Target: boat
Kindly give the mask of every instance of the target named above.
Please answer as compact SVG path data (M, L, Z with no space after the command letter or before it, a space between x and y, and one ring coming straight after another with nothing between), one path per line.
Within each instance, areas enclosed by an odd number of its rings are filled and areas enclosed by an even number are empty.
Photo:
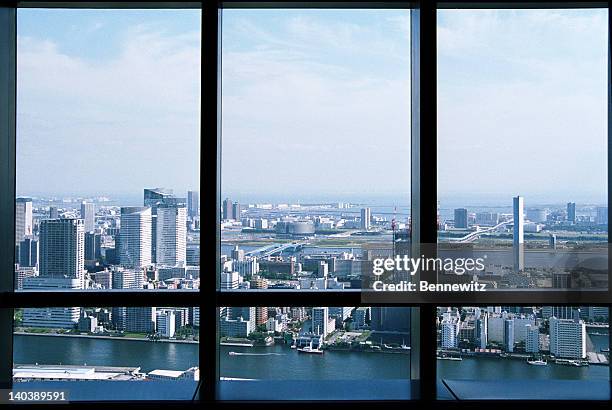
M439 360L445 360L458 361L462 361L462 357L452 356L437 356L436 358Z
M601 352L607 353L605 352L610 352L610 349L608 348L603 348L599 349L601 350Z
M227 354L231 356L237 355L237 352L231 351Z
M545 361L540 359L536 360L528 359L527 362L529 365L542 366L546 366L548 363Z
M297 347L297 346L293 344L289 347L292 349L296 349Z
M299 353L316 354L324 354L324 351L317 348L313 348L310 346L306 346L302 348L298 348L297 350Z
M324 351L318 348L313 348L313 345L311 340L310 344L302 348L297 348L298 353L317 354L322 354L325 352Z

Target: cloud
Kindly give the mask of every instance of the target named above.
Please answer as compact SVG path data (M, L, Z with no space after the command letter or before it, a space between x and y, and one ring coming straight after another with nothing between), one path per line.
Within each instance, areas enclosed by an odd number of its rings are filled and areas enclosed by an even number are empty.
M59 45L42 36L18 37L18 188L19 192L90 193L102 190L106 194L130 191L138 194L143 186L164 185L182 190L199 185L200 31L171 33L149 25L136 25L121 32L117 49L110 58L87 58L62 52ZM104 31L102 27L97 30L99 42L104 43Z

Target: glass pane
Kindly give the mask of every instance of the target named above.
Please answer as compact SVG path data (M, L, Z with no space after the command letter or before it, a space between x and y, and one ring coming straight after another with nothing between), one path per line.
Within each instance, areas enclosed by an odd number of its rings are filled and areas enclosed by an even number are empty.
M16 246L16 289L154 289L199 288L199 207L198 194L199 178L200 10L136 10L18 9L17 153Z
M363 270L371 270L372 255L392 255L394 239L406 238L410 225L410 50L408 10L223 10L222 133L221 242L220 281L222 289L360 289Z
M545 10L440 10L438 14L438 151L439 239L440 249L452 256L458 252L486 258L485 269L474 275L444 275L444 281L479 281L491 288L555 288L559 289L608 288L607 147L608 73L608 9Z
M509 399L606 400L610 399L609 336L609 311L608 307L586 306L539 306L535 307L519 306L494 306L488 307L438 307L437 323L438 343L437 363L439 399Z
M199 309L182 307L123 307L101 308L53 307L17 309L15 315L13 369L14 391L32 391L63 392L66 401L111 400L191 400L194 396L199 378Z
M410 369L410 308L377 307L226 307L220 309L220 398L226 400L356 400L407 399L411 398Z

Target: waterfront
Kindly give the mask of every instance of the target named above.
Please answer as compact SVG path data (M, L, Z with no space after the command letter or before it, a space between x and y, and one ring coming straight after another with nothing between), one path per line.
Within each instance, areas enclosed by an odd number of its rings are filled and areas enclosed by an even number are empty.
M309 355L299 354L283 343L268 347L256 347L220 346L220 373L222 377L253 379L299 380L409 379L410 355L337 351L328 351L323 355ZM54 364L128 366L139 366L144 373L156 369L183 370L198 365L198 345L174 343L145 343L138 341L39 336L35 335L15 335L14 360L16 364ZM521 360L490 358L466 358L461 362L437 360L439 377L451 379L466 379L485 380L499 379L501 374L506 379L609 379L609 366L570 367L550 364L546 366L531 366ZM608 347L608 336L590 335L597 350ZM229 351L247 354L230 356Z
M146 372L157 369L178 370L185 370L191 367L199 365L197 344L177 343L159 343L128 340L119 340L65 337L51 337L35 335L14 335L14 364L55 364L76 365L132 367L141 367L141 371Z
M437 360L437 367L438 377L444 379L499 380L501 376L505 379L555 379L578 380L608 380L610 376L609 366L603 365L591 365L587 367L578 367L559 365L550 363L546 366L534 366L527 364L525 360L492 358L492 357L464 357L462 361ZM609 348L609 336L589 334L595 350L599 352L601 348Z

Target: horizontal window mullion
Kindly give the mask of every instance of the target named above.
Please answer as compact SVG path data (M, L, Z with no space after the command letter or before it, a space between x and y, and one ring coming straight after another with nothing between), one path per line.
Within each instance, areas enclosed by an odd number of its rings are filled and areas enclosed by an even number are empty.
M200 292L196 291L129 291L81 292L77 291L63 292L46 291L42 292L12 292L0 293L0 308L41 307L56 307L75 306L88 307L137 306L199 306L201 301Z

